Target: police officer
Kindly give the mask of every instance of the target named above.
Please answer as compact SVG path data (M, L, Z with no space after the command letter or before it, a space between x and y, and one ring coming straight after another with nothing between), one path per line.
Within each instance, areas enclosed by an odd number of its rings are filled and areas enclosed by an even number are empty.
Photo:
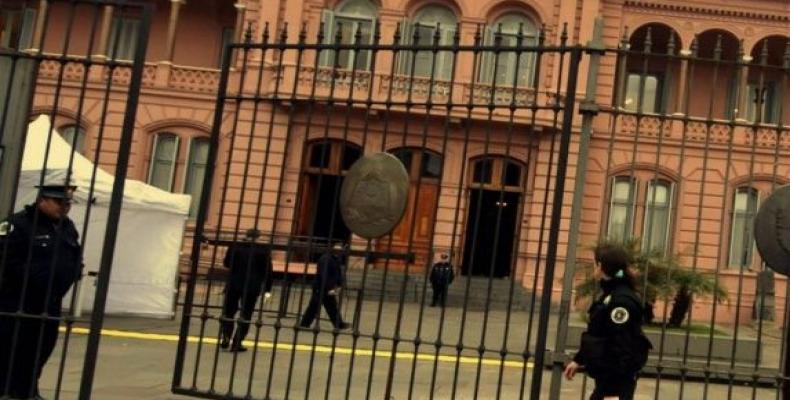
M264 290L264 302L270 299L273 280L273 272L270 250L254 242L260 237L260 232L254 228L246 231L245 242L232 244L226 253L223 264L230 272L225 290L225 297L223 307L223 319L221 323L221 348L226 349L230 346L230 351L237 352L243 352L247 350L242 343L248 332L255 307L262 290ZM234 337L234 325L233 320L240 308L241 312ZM231 336L233 341L231 346Z
M82 255L77 232L73 222L68 217L75 187L66 185L40 185L36 201L0 224L0 394L16 399L39 399L38 380L46 363L56 344L63 297L80 276Z
M309 328L319 311L322 303L334 327L340 330L347 329L350 325L342 321L342 317L339 312L337 299L344 284L343 261L340 253L345 250L345 245L341 243L336 243L333 247L334 253L330 251L322 255L319 259L317 265L317 271L312 284L312 295L308 305L302 317L300 324L301 328Z
M433 265L430 276L430 281L432 286L433 294L432 302L430 306L434 308L438 304L444 307L446 303L447 294L449 286L454 281L454 272L453 267L449 262L449 255L446 253L442 253L440 257L440 261Z
M633 279L629 272L629 255L621 245L603 244L595 249L595 260L600 268L596 271L600 276L600 286L603 293L589 308L589 321L587 329L583 334L579 351L567 366L564 373L567 379L572 379L579 367L584 367L586 371L595 381L595 388L590 399L597 400L613 397L623 400L633 399L638 373L644 365L649 351L652 347L642 330L642 309L640 299L634 289Z

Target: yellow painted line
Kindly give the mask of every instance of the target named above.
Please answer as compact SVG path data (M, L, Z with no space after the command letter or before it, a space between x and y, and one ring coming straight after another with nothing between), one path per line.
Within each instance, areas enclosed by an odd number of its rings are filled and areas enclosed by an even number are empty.
M389 350L377 350L374 356L388 359L393 357L397 359L410 360L416 359L420 361L437 361L445 363L476 364L480 363L486 366L503 366L511 368L524 368L525 363L521 361L508 360L504 361L493 358L482 358L466 356L438 355L427 353L399 352L393 352ZM285 343L260 342L256 343L248 340L243 343L247 346L256 346L262 349L271 349L307 352L314 351L318 353L331 353L349 355L372 357L375 353L369 349L353 349L345 347L335 347L320 345L291 344ZM164 341L175 342L179 341L179 336L172 334L160 334L106 329L101 330L102 336L120 338L155 341ZM218 344L217 338L206 337L188 336L186 340L190 343ZM89 328L73 327L71 333L84 335L89 333ZM532 368L534 364L528 361L527 368ZM61 326L60 331L65 332L65 328Z

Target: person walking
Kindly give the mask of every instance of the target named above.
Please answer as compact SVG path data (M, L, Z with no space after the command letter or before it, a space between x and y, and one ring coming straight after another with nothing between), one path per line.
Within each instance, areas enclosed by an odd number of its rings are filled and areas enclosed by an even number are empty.
M221 324L221 336L220 347L235 352L243 352L247 350L242 344L248 332L255 307L262 290L264 291L264 301L270 300L273 281L273 271L271 254L268 248L255 242L260 236L260 232L255 229L251 229L246 232L244 242L233 243L226 253L223 264L230 270L226 287L223 308L223 318ZM236 314L240 310L240 314L234 336L234 321Z
M0 224L0 312L4 313L0 319L0 397L16 399L40 399L38 380L56 345L63 298L80 276L82 267L82 252L78 233L73 222L68 216L76 186L55 184L39 186L36 201ZM25 315L12 315L8 313L21 313Z
M449 285L453 282L455 276L453 268L449 261L449 255L446 253L442 253L438 262L433 265L430 276L430 280L433 292L433 298L430 306L434 307L438 305L445 308Z
M300 323L300 327L305 328L309 328L315 319L319 312L322 303L334 327L339 330L343 330L348 328L350 325L344 322L340 313L337 299L344 284L344 278L343 267L344 263L340 253L345 251L345 245L341 243L336 243L333 247L333 251L328 251L319 258L317 265L317 271L312 284L312 294L308 305L304 312Z
M581 366L595 382L595 388L589 400L599 400L610 398L625 400L633 399L637 381L637 374L644 366L652 346L642 331L643 312L640 299L636 291L629 268L630 261L628 254L622 246L611 244L601 244L595 250L595 261L598 267L596 272L600 277L600 286L603 292L593 303L588 310L589 318L587 329L582 335L580 349L565 369L564 374L568 381L572 379Z

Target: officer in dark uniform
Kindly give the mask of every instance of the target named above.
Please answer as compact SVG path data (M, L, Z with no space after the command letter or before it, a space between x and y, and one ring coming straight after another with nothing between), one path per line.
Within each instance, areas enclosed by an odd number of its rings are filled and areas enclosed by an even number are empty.
M269 249L255 242L260 236L260 232L254 228L246 231L245 242L231 244L224 258L224 267L231 269L225 291L225 297L223 307L223 320L221 324L221 339L220 346L226 350L230 345L230 351L239 352L247 351L242 343L248 332L254 310L262 289L264 290L264 302L270 299L273 280L273 272L271 256ZM241 308L240 318L234 337L234 317ZM231 346L231 336L234 340Z
M343 259L339 253L345 251L345 247L342 243L338 243L333 246L335 253L328 251L319 258L317 265L317 271L312 284L312 295L308 305L302 317L300 324L301 328L309 328L317 315L320 309L322 303L334 327L340 330L346 329L350 326L342 320L338 307L337 298L340 294L341 289L344 284Z
M595 260L600 267L597 272L601 275L600 285L603 293L589 308L589 321L587 329L583 334L579 351L565 369L566 379L572 379L579 367L584 367L586 371L595 381L595 388L590 399L599 400L609 397L616 397L622 400L633 399L638 373L646 362L648 353L652 346L642 331L642 306L628 270L630 260L624 248L618 245L602 244L595 249Z
M81 274L82 256L77 230L67 215L70 211L74 186L60 185L40 185L36 201L0 224L0 344L0 394L15 399L40 399L38 388L38 379L57 342L59 322L56 318L61 317L62 299ZM8 313L22 313L13 316Z
M434 307L440 304L443 308L446 303L447 294L449 286L454 281L454 272L453 267L449 262L449 257L447 253L442 253L440 257L440 261L433 265L430 276L430 281L432 286L433 294L432 302L430 306Z

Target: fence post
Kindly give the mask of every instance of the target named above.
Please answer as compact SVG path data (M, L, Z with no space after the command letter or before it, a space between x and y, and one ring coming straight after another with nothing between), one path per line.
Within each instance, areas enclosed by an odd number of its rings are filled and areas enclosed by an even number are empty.
M559 399L563 367L563 360L560 356L565 350L568 330L571 298L576 267L577 251L583 198L590 140L593 126L593 120L598 111L598 106L595 102L598 84L597 79L600 66L600 59L605 49L602 36L603 22L602 18L596 18L593 33L593 38L588 44L590 59L585 95L585 99L579 104L580 112L583 116L578 154L570 221L568 244L560 305L559 310L558 327L555 347L549 396L550 399Z
M2 54L0 58L0 187L13 189L0 191L0 219L4 219L13 212L20 170L24 152L25 140L35 84L34 73L37 62L24 56L8 55Z
M557 162L557 166L547 248L545 272L543 278L537 340L535 350L535 357L530 399L539 399L546 352L547 334L551 304L552 290L557 257L557 248L559 241L559 233L561 226L563 201L564 199L570 141L572 134L579 64L583 51L582 47L576 46L570 50L569 74L564 103L562 126Z
M107 228L105 234L96 284L96 291L85 354L82 377L79 392L79 400L91 400L93 381L95 373L108 292L119 223L127 174L138 103L140 92L153 6L146 4L141 4L142 15L132 69L122 129L117 163L107 220Z

